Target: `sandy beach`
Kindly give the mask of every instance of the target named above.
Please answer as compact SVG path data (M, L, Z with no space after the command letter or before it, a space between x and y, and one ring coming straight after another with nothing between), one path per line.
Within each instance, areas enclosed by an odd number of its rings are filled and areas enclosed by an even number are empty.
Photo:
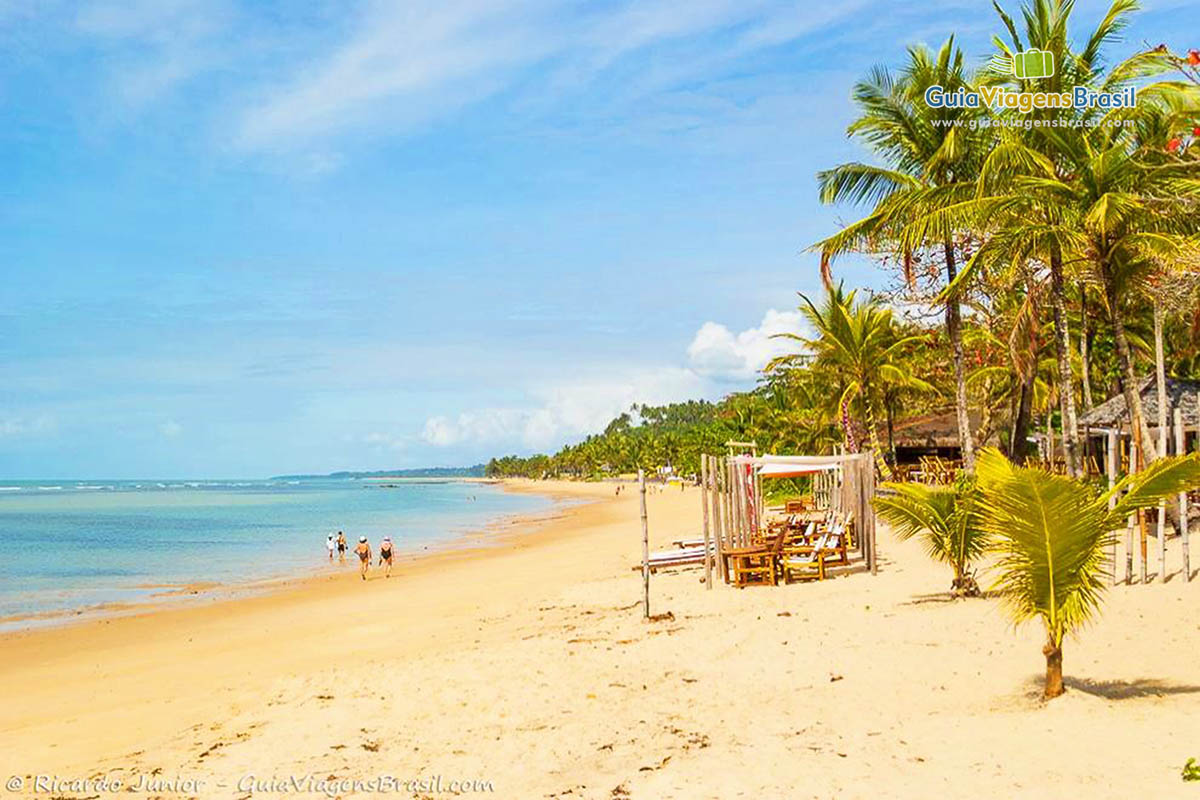
M1014 631L994 599L948 600L948 571L927 561L917 543L900 543L880 528L881 573L776 588L704 590L698 569L658 573L652 580L652 612L671 617L651 624L641 620L637 496L605 484L508 484L509 490L546 492L588 501L489 536L489 545L401 560L391 580L358 581L355 571L287 584L268 594L1 636L0 774L11 796L111 797L97 782L150 796L243 797L316 793L368 797L382 788L401 798L470 795L516 798L932 797L1188 797L1196 792L1179 777L1186 758L1200 756L1200 580L1112 590L1099 621L1064 649L1068 694L1046 705L1040 700L1042 635L1034 625ZM696 490L667 489L649 497L652 542L660 547L699 530Z

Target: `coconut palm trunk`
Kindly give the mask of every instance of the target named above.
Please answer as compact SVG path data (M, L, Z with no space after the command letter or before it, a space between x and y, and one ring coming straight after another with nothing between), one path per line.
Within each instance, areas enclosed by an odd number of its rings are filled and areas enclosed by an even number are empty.
M1027 441L1030 427L1032 410L1032 402L1034 391L1034 375L1025 376L1019 376L1021 382L1015 420L1012 428L1009 457L1016 464L1020 465L1025 463L1028 444Z
M1043 695L1044 699L1051 699L1062 695L1064 691L1062 666L1063 658L1061 643L1056 644L1051 636L1042 650L1046 659L1046 675Z
M1081 379L1084 405L1085 411L1090 411L1094 406L1090 378L1089 342L1090 328L1088 318L1087 294L1086 285L1081 283L1080 290L1081 324L1080 341Z
M1109 269L1102 269L1105 294L1108 305L1119 365L1123 376L1122 387L1130 418L1131 432L1141 461L1145 464L1156 459L1158 455L1147 425L1140 396L1140 385L1134 369L1132 355L1127 336L1123 312L1120 306L1120 297L1116 282Z
M970 428L966 389L965 362L962 334L961 311L957 296L947 298L945 316L947 333L951 344L954 370L956 411L961 451L964 469L968 472L974 472L974 444ZM948 286L953 283L957 275L957 266L952 241L946 240L943 244Z
M864 375L861 380L862 392L862 399L865 413L869 445L873 451L873 457L879 474L885 482L892 480L892 471L885 458L878 438L877 421L874 405L871 401L869 380Z
M1061 252L1056 249L1051 253L1050 263L1052 310L1055 333L1055 346L1058 369L1060 408L1062 414L1063 442L1068 473L1073 477L1081 476L1081 462L1072 374L1069 357L1070 343L1065 303L1065 292L1062 257Z

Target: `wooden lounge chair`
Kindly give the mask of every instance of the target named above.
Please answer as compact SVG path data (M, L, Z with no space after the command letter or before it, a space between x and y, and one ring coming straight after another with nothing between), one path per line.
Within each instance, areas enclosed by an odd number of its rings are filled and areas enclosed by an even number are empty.
M826 536L822 535L812 545L795 545L785 548L780 559L780 571L786 583L790 583L794 580L821 580L825 579Z
M826 535L824 545L824 562L825 566L834 565L844 565L849 564L847 539L845 531L847 527L843 525L834 528Z

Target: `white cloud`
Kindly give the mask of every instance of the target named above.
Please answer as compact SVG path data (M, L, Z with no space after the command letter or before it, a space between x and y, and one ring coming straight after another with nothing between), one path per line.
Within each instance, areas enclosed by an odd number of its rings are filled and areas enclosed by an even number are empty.
M109 70L108 76L118 97L127 105L138 106L156 99L185 81L215 67L221 59L220 52L226 45L217 40L229 27L231 12L224 0L103 0L83 6L74 19L76 29L102 43L107 50L106 64Z
M541 403L527 408L492 408L469 411L453 416L440 415L428 418L420 435L424 441L439 448L463 444L484 445L503 445L534 449L545 449L557 446L564 440L598 432L614 417L627 410L635 403L660 404L694 398L706 393L706 382L693 371L680 368L617 370L578 381L553 385L535 392Z
M405 438L390 433L374 431L363 436L361 440L364 444L383 449L400 450L404 449L406 445Z
M0 417L0 438L38 435L52 433L57 430L57 421L53 416L42 414L33 416L14 416Z
M729 382L752 381L772 357L796 350L798 342L771 338L778 333L803 334L807 329L800 313L768 310L758 326L735 334L724 325L712 321L702 324L687 351L689 366L626 369L617 367L597 371L575 380L550 384L533 390L536 402L527 407L474 409L454 415L439 415L427 418L420 436L424 442L437 447L473 446L504 447L543 451L558 448L563 442L600 432L612 419L637 404L659 405L721 394L729 389Z
M536 3L505 4L496 0L444 0L401 4L373 3L352 38L324 59L301 69L291 80L271 88L243 119L238 140L247 147L276 147L282 139L320 135L361 122L366 117L378 115L383 100L393 101L389 111L406 121L419 120L495 91L497 72L545 56L550 40L535 33L528 23L528 12Z
M183 426L176 421L171 419L159 424L158 429L161 435L167 438L174 438L180 435L183 430Z
M781 0L649 0L579 9L546 0L413 0L405 3L371 2L341 43L305 64L284 66L281 76L255 87L256 99L244 109L235 138L243 148L281 151L313 139L372 123L393 133L420 124L512 87L525 96L554 95L587 85L601 73L632 53L671 47L670 62L683 65L672 73L671 85L690 84L720 64L757 49L775 46L826 27L853 14L861 1L812 9ZM707 39L720 30L736 32L735 42L715 49ZM544 76L526 81L531 66L549 66Z
M726 379L748 379L754 377L772 358L796 351L801 344L793 340L771 338L775 335L785 333L805 335L807 328L800 312L784 312L771 309L766 312L760 325L735 334L725 325L711 321L705 322L697 332L687 351L689 362L696 371L704 375Z

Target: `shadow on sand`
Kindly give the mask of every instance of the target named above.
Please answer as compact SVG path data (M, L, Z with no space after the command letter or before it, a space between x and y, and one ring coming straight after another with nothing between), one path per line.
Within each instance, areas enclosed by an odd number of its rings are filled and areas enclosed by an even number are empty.
M1114 700L1119 700L1159 696L1200 693L1200 686L1171 683L1156 679L1142 678L1129 681L1116 680L1108 681L1100 681L1070 677L1064 677L1064 685L1069 689ZM1040 675L1038 679L1039 686L1043 679Z
M949 589L943 592L922 594L913 595L911 599L900 604L901 605L921 605L933 603L946 604L961 600L976 600L989 599L997 596L995 592L985 591L981 592L978 596L970 597L954 596Z

